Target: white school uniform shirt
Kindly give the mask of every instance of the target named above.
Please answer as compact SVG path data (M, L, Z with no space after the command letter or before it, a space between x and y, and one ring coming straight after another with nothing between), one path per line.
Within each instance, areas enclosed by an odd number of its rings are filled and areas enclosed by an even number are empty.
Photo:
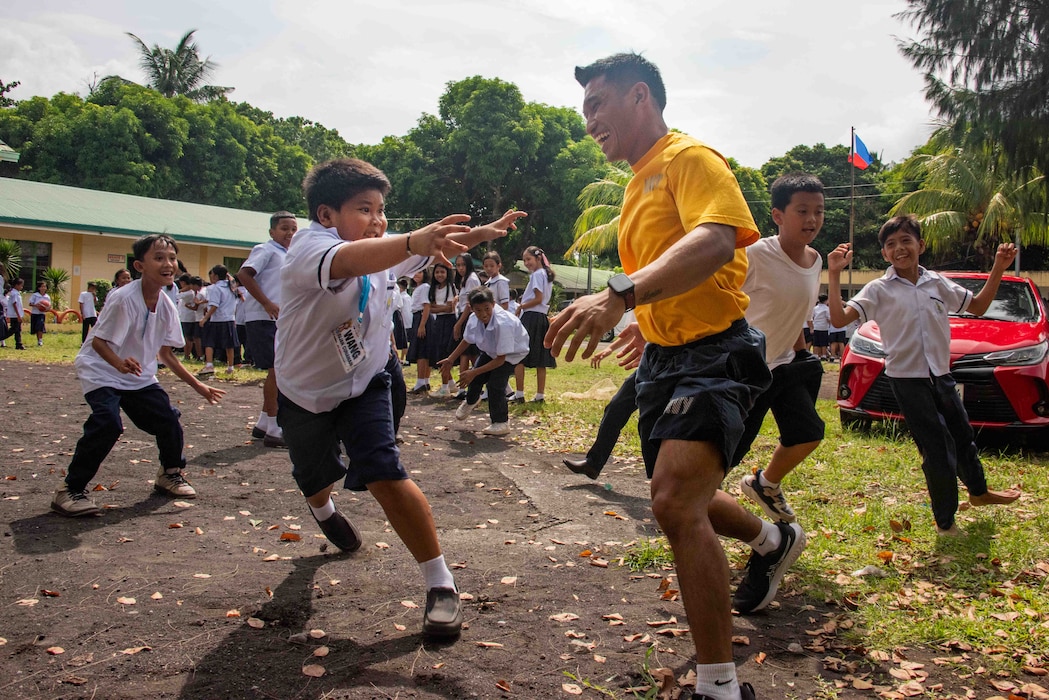
M7 296L7 318L20 319L24 316L24 311L21 294L17 289L12 288Z
M925 378L949 374L950 366L950 340L949 313L961 313L967 309L973 298L972 292L960 285L920 266L917 285L898 276L891 266L882 277L868 283L847 304L858 311L861 322L872 320L878 323L883 347L886 353L885 374L894 378Z
M429 289L430 287L429 283L421 283L412 291L410 309L413 314L422 311L424 307L428 302Z
M175 305L165 293L159 293L155 311L150 312L145 303L140 279L108 293L103 310L75 358L74 365L84 393L105 387L126 390L140 389L156 383L157 355L163 347L182 347L185 343ZM143 368L140 375L121 373L104 360L92 347L92 339L97 337L108 342L122 360L133 356Z
M185 291L181 291L178 296L178 303L177 305L179 320L184 323L190 323L196 321L196 311L186 306L187 303L193 303L196 297L196 293L191 288L187 288Z
M198 323L203 320L207 309L207 298L206 291L207 287L202 287L200 291L193 290L195 302L199 305L194 310L194 321Z
M402 324L405 329L410 329L412 320L412 307L413 301L411 296L405 291L399 291L398 295L400 298L400 309Z
M275 356L276 379L279 390L295 404L314 413L329 412L344 401L362 395L374 376L383 370L390 356L391 306L397 277L410 276L430 263L430 257L414 256L391 268L392 278L386 270L357 278L335 279L331 278L331 265L337 250L351 243L340 238L336 230L312 221L308 227L298 232L291 243L281 275L282 312L278 320ZM362 326L361 343L366 357L348 372L344 370L332 332L347 321L356 321L361 293L364 284L370 285Z
M799 266L783 251L778 236L770 236L759 240L747 248L748 269L742 288L751 300L746 312L747 322L762 331L766 337L766 361L770 369L789 363L795 358L794 346L800 336L799 329L804 325L818 296L823 259L818 253L813 264L807 268Z
M542 292L542 303L524 309L525 312L538 312L546 314L549 310L549 303L551 299L553 282L547 278L548 276L544 268L540 267L535 272L531 273L528 284L520 300L521 305L536 297L537 290Z
M237 301L236 296L230 288L229 281L222 280L204 289L208 307L217 307L215 311L208 321L215 322L227 322L234 321Z
M481 283L476 273L470 273L461 288L459 292L458 300L455 309L456 316L461 316L469 304L468 298L471 291L481 286Z
M507 363L514 364L521 362L527 355L529 350L529 336L521 321L513 314L496 304L493 308L493 314L488 324L483 326L475 313L468 319L463 337L466 342L474 344L483 352L492 358L503 355Z
M84 318L93 318L97 317L97 312L95 308L95 295L91 292L85 291L79 294L78 300L79 308Z
M47 294L42 294L35 292L29 297L30 312L31 316L36 315L44 315L45 312L40 311L33 305L44 299L45 299L50 303L52 298Z
M827 304L821 304L817 303L812 310L811 319L813 323L813 331L830 331L830 312Z
M510 299L509 292L509 279L499 273L488 279L486 285L492 292L496 304L500 305L509 303Z
M246 261L241 265L241 269L250 268L255 272L254 280L259 286L263 294L275 304L280 305L280 272L286 258L287 249L271 239L264 243L254 246ZM271 320L268 313L259 301L254 298L250 293L246 293L244 305L244 322Z
M455 296L455 290L450 281L443 288L437 287L434 292L434 301L431 307L431 316L437 316L454 315L454 310L443 312L437 312L433 311L432 306L437 305L443 305L449 303ZM427 297L426 303L429 303L429 297Z

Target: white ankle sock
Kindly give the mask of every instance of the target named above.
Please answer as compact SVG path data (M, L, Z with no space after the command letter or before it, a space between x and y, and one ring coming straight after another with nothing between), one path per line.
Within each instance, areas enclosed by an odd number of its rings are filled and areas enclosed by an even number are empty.
M738 700L741 696L735 666L731 661L726 663L701 665L697 663L696 672L697 676L696 691L714 700Z
M336 509L333 500L329 497L327 503L323 506L316 508L311 505L309 507L318 521L324 521L333 515Z
M762 520L762 532L752 541L747 543L752 549L760 555L765 555L773 551L779 547L782 541L782 534L776 525L767 521Z
M255 427L256 427L265 432L271 423L273 419L267 414L263 412L259 416Z
M424 576L427 591L434 588L450 588L457 590L453 577L445 562L443 554L435 558L418 564Z
M418 379L415 385L415 388L418 388L429 385L429 380Z
M774 482L766 478L764 470L758 475L759 485L763 487L774 487L778 486L780 482Z
M274 422L272 422L266 427L266 432L267 436L276 438L283 439L283 432L281 427Z
M536 393L533 398L533 400L537 400L536 401L545 399L545 394L543 393Z
M519 398L523 399L525 394L524 395L524 391L515 391L513 398L517 399L518 398Z

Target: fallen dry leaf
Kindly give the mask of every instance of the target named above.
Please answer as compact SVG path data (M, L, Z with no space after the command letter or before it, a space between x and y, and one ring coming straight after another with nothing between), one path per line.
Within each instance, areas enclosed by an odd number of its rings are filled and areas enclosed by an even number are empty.
M576 614L567 612L550 615L548 619L559 622L568 622L578 620L579 616Z
M46 597L59 597L60 593L56 591L53 591L45 589L40 589L39 593Z
M116 600L117 603L124 605L136 605L136 599L129 597L118 597Z
M329 647L325 646L320 646L313 651L313 656L318 657L326 657L330 652Z
M504 585L515 585L517 581L518 577L516 576L507 576L500 579L500 583Z
M201 573L197 573L193 574L193 578L206 579L211 578L211 574Z
M583 690L579 685L572 683L563 683L562 688L565 693L571 695L583 695Z
M416 609L420 606L418 604L410 600L402 600L400 603L402 606L411 609Z
M228 618L239 618L241 615L239 611L240 610L232 609L227 611L225 616Z
M504 644L493 642L479 641L474 643L477 646L485 648L504 648Z
M310 677L318 678L324 675L326 672L325 668L319 665L311 664L303 667L302 670L303 674Z
M125 649L121 651L122 654L129 655L134 655L139 653L143 651L152 651L151 647L147 646L139 646Z
M500 679L495 683L496 687L503 691L508 693L512 691L510 684L505 679Z
M253 617L249 617L247 620L247 625L255 629L261 629L265 627L265 622L259 618Z
M297 533L291 532L283 532L280 536L280 541L300 541L302 536Z
M311 629L308 634L310 638L315 639L320 639L326 636L326 632L322 629Z
M64 648L57 646L53 646L46 649L47 653L51 655L59 655L65 652Z

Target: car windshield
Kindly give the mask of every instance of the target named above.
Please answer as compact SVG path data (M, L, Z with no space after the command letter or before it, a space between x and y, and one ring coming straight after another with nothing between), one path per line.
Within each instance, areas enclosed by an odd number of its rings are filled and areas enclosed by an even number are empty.
M1039 308L1028 283L1003 281L1000 286L995 297L986 313L980 317L992 320L1014 322L1035 322L1038 318ZM985 282L985 278L950 278L955 282L967 288L975 295L981 290ZM975 317L970 313L950 314L960 317Z

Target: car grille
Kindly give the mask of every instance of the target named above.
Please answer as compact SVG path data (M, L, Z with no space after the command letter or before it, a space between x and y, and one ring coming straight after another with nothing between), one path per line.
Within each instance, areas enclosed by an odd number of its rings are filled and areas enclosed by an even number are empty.
M964 405L971 422L985 423L1011 423L1020 420L995 379L992 366L980 356L964 356L953 364L951 373L956 382L964 385ZM900 415L900 410L887 377L881 372L861 403L860 408L867 411Z

